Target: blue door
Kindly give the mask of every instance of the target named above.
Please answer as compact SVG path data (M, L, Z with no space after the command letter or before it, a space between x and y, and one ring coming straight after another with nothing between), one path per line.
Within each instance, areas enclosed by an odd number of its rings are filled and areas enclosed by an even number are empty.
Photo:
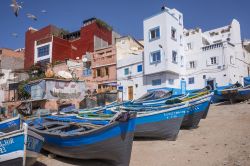
M181 93L184 94L186 93L186 81L185 80L181 80Z

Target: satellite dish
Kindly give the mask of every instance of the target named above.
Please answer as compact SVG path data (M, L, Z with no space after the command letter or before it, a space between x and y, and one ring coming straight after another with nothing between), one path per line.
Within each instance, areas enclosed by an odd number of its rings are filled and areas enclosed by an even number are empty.
M82 58L82 62L87 62L89 60L86 58Z

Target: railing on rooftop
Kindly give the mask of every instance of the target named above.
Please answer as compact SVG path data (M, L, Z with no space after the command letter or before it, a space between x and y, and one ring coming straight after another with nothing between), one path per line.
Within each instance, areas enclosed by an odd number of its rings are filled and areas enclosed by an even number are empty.
M216 44L207 45L209 46L202 47L202 51L206 51L214 49L219 48L223 46L223 43L214 43Z

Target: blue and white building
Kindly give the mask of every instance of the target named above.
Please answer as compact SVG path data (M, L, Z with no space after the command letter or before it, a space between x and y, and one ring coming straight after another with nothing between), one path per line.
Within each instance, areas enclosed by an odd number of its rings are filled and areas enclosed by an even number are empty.
M133 38L129 36L125 36L120 38L116 39L116 48L117 56L116 54L117 62L117 83L121 89L123 91L119 93L119 98L125 100L130 100L138 98L144 94L145 92L146 94L146 89L144 85L143 84L143 74L144 70L143 63L143 45L139 42Z
M174 89L174 93L184 93L188 90L200 89L208 85L213 89L222 87L238 82L243 83L243 78L249 76L249 62L248 58L249 54L245 54L242 44L240 28L240 24L237 20L233 19L229 25L205 32L198 28L189 30L185 29L183 25L183 14L175 9L163 7L160 13L157 14L144 20L144 85L148 91L158 89Z

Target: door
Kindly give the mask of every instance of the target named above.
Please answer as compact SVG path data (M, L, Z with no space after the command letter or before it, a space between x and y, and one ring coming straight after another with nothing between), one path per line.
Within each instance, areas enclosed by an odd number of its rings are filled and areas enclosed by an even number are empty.
M214 84L214 80L207 80L207 86L211 87L210 88L210 90L214 90L215 89Z
M128 89L128 100L133 100L133 86L129 86Z
M181 80L181 93L184 94L186 93L186 81L185 80Z

